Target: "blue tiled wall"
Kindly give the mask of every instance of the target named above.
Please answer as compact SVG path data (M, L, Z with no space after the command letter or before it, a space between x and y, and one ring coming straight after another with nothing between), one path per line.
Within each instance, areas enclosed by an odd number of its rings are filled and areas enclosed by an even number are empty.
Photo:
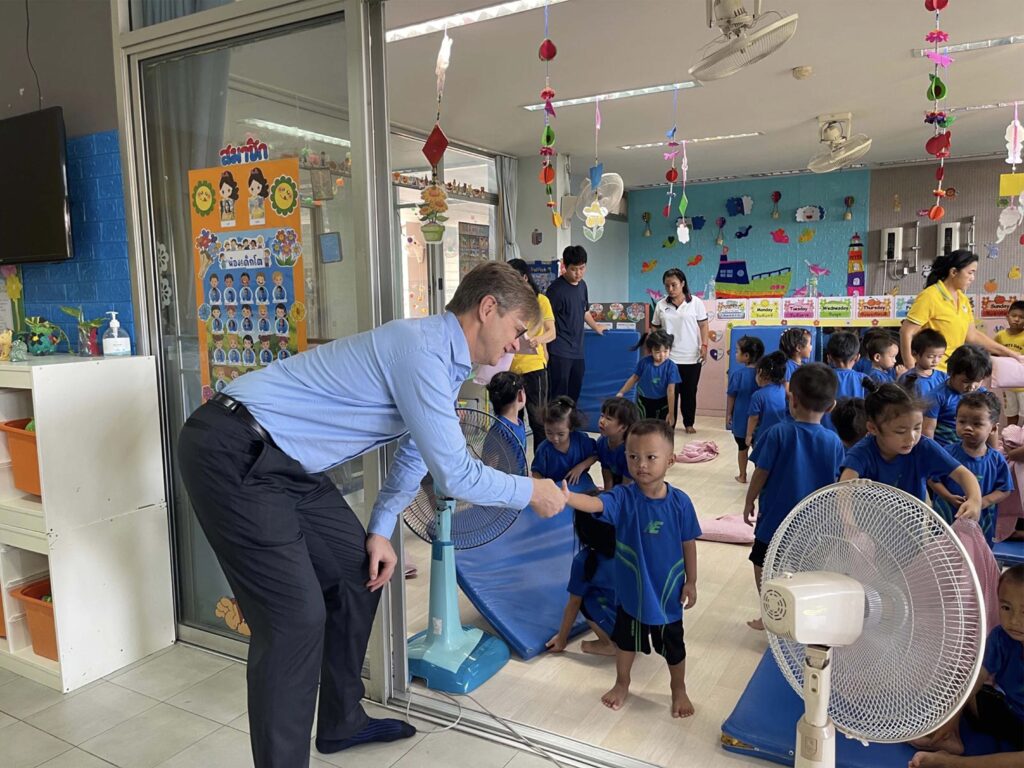
M135 347L134 315L131 294L124 200L117 130L72 138L67 141L68 177L72 223L73 259L58 264L30 264L23 267L25 315L40 315L64 327L77 352L77 333L75 320L61 311L60 306L81 306L87 319L102 316L107 310L116 310L123 328L128 331Z

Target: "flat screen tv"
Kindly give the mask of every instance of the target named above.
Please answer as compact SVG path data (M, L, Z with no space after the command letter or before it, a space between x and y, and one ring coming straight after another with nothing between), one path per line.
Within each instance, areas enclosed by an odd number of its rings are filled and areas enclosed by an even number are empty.
M72 258L71 224L67 188L65 129L61 107L53 107L0 121L0 232L4 233L0 245L0 264L61 261Z

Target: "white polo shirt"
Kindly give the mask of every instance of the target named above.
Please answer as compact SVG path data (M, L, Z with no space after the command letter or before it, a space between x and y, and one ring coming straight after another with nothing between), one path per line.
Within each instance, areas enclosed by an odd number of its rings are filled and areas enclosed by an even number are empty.
M670 361L679 364L699 363L701 343L698 322L709 320L703 300L693 295L690 302L684 302L677 307L666 297L656 303L652 324L660 327L675 338L670 353Z

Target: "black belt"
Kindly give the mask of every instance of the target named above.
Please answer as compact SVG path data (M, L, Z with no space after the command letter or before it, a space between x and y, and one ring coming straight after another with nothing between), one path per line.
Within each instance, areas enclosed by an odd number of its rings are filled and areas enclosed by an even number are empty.
M254 418L244 404L222 393L215 393L209 401L224 409L235 416L245 424L263 440L272 446L277 447L269 432Z

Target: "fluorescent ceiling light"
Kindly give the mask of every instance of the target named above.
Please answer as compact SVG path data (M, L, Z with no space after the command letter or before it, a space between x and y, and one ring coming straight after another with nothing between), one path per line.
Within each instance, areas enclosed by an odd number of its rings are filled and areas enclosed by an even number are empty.
M345 139L274 122L251 118L240 120L241 123L255 127L298 138L346 147L351 147L351 142Z
M386 41L390 43L459 27L516 14L550 5L555 5L566 0L516 0L511 2L505 2L471 11L462 12L391 30L386 33Z
M557 107L572 106L591 103L598 101L609 101L671 91L675 89L684 89L701 87L701 83L694 81L686 81L682 82L652 86L561 100L552 102L552 106ZM544 109L545 103L527 105L522 108L530 111L536 111Z
M948 46L939 46L940 51L946 53L956 53L1024 43L1024 35L1012 35L1006 37L970 42ZM923 57L934 48L928 48L926 49L912 49L911 53L913 57Z
M991 104L976 105L950 108L945 110L948 113L961 113L997 109L1008 108L1023 104L1024 102L1020 101L1011 101L1009 102L1002 102Z
M688 144L701 143L752 137L763 135L763 132L751 132L745 133L688 139L680 139ZM643 144L631 145L625 145L618 147L623 150L645 149L668 146L668 141L662 141Z

